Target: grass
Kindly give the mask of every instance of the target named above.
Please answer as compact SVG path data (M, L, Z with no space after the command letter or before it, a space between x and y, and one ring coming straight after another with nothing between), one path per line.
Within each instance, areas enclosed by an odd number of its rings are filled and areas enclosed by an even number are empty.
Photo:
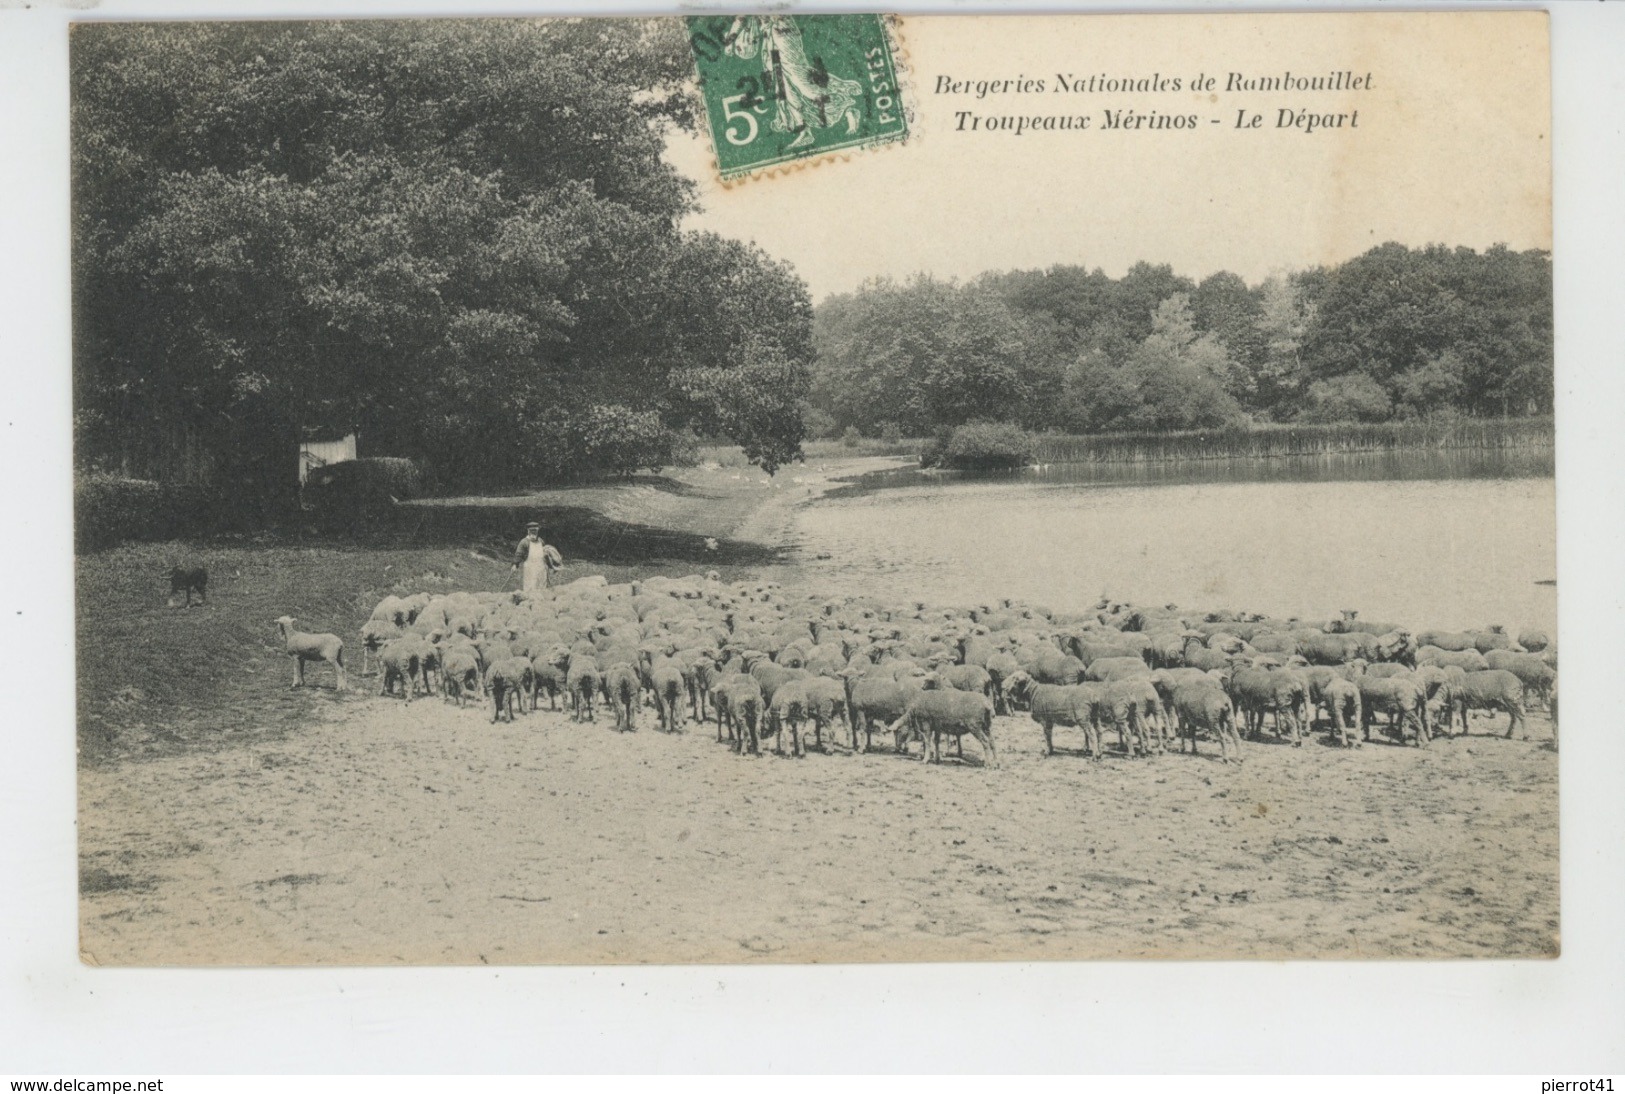
M261 545L213 546L174 542L124 545L77 559L78 726L82 760L92 764L112 764L139 758L226 747L275 737L316 720L378 685L375 677L361 678L358 630L380 598L392 592L513 589L509 565L464 547L387 548ZM283 613L295 616L303 630L335 632L345 639L351 691L337 694L328 668L306 668L307 688L292 691L293 668L272 621ZM683 560L652 559L635 564L609 564L570 558L558 578L561 582L598 572L613 582L658 574L677 576L696 572L697 566ZM208 605L184 610L166 607L168 568L182 559L207 566L210 576ZM719 564L724 580L741 579L747 571Z

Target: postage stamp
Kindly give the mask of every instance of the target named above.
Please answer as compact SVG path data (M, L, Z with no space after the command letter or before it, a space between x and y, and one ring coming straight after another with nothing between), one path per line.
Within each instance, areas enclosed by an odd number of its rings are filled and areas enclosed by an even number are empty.
M908 127L893 48L882 16L875 14L807 15L692 16L687 20L709 130L722 180L732 180L766 169L839 151L869 147L904 140Z

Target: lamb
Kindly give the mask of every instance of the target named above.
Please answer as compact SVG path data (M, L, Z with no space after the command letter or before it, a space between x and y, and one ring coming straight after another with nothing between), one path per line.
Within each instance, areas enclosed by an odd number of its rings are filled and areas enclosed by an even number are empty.
M641 687L637 672L629 662L619 661L610 666L605 672L602 679L602 690L614 714L616 727L619 731L636 731L636 712L641 700Z
M296 673L293 688L303 687L305 664L310 661L323 661L334 665L336 676L336 690L346 690L346 679L343 658L344 643L337 635L329 633L313 634L294 630L294 617L284 615L275 620L283 637L285 652L295 660Z

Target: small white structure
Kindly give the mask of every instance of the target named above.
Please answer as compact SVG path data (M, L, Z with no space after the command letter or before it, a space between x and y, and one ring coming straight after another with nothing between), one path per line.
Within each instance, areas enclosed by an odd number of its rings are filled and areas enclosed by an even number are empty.
M303 487L311 470L332 464L357 459L357 435L352 432L339 440L302 440L299 455L299 484Z

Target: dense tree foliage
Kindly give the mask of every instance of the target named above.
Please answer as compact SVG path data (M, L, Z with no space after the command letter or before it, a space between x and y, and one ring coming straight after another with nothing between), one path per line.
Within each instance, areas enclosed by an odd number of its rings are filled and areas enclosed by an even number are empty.
M813 420L832 433L851 427L870 433L891 422L914 434L935 433L979 418L1072 432L1214 428L1260 421L1350 421L1548 413L1553 399L1551 270L1546 252L1403 246L1390 242L1340 265L1274 276L1252 287L1234 273L1218 272L1195 284L1166 267L1139 263L1119 279L1079 266L989 274L963 285L918 277L904 284L882 280L825 300L817 309Z
M228 481L286 494L300 428L361 431L368 452L421 458L449 485L499 485L660 461L672 430L690 427L736 439L769 470L798 455L812 344L810 297L795 271L747 245L677 228L693 205L692 185L662 159L664 127L689 123L679 84L692 63L673 21L496 21L395 23L80 25L73 34L76 421L85 457L162 448L178 428L200 434Z

